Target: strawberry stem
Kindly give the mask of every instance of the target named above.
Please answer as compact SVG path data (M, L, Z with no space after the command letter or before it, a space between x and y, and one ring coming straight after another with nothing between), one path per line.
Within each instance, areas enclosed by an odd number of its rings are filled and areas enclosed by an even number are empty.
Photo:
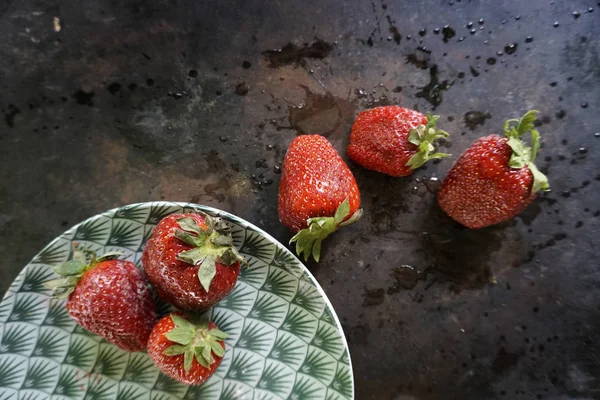
M333 217L320 217L310 218L307 220L308 228L299 231L290 239L290 244L296 242L296 252L300 257L304 252L304 260L307 262L311 255L318 262L320 258L322 240L341 227L349 225L359 220L363 214L363 210L359 209L346 220L350 210L349 201L347 197L337 209Z
M409 133L408 141L418 147L418 151L409 159L406 165L414 170L422 166L428 161L434 159L440 159L449 156L450 154L436 152L436 148L433 144L436 140L448 137L449 135L446 131L440 130L436 130L436 127L439 116L432 116L427 113L427 125L419 125L415 128L412 128Z
M220 218L199 212L204 218L206 225L206 230L198 225L195 219L189 217L185 217L177 220L181 229L176 229L173 234L178 239L192 246L192 249L177 254L176 258L181 261L194 265L199 265L198 271L197 275L201 285L205 291L209 291L210 285L216 273L216 263L228 266L235 264L237 262L245 263L244 259L239 253L233 244L231 233L231 228Z
M53 272L61 277L61 278L48 281L43 284L47 288L53 290L53 296L57 298L66 298L71 294L82 277L86 272L92 269L98 264L102 262L114 259L123 254L119 252L108 252L98 257L96 251L85 249L75 249L71 259L62 264L54 266Z
M199 319L192 321L189 316L184 317L176 314L171 314L170 316L175 327L165 333L165 337L176 344L166 348L163 352L164 355L169 356L184 355L184 369L186 373L189 373L194 360L203 367L208 368L216 361L212 355L212 353L219 357L223 357L225 350L223 345L218 342L228 338L227 334L217 329L210 329L208 321L203 319Z
M535 129L534 130L537 110L530 110L520 119L510 119L505 122L504 127L505 134L508 139L507 143L511 148L513 152L509 161L510 167L517 169L528 167L533 175L533 182L531 190L531 194L535 193L539 190L549 191L550 189L548 178L538 169L534 162L541 144L539 132ZM521 139L527 132L531 132L531 148Z

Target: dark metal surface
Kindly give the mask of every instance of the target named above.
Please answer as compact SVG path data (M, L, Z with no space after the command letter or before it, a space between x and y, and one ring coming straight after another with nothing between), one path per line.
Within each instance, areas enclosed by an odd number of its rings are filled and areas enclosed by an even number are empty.
M595 0L483 1L454 0L400 1L111 1L2 1L0 5L0 128L0 289L3 293L23 265L48 241L83 218L126 203L160 199L190 201L222 208L257 224L285 243L291 235L277 220L278 167L290 142L299 131L325 134L343 156L355 112L383 103L399 104L442 115L439 126L453 135L445 146L454 157L421 169L409 178L393 179L350 164L361 189L366 217L327 240L321 265L309 265L331 300L346 330L354 366L357 399L435 400L440 399L600 399L600 271L595 243L600 232L599 176L600 126L600 6ZM548 175L554 191L541 197L516 220L477 232L463 229L444 216L435 203L436 177L442 178L458 155L477 137L500 131L504 120L539 108L544 144L538 164ZM59 18L61 31L54 30L53 17ZM284 47L284 54L263 52Z

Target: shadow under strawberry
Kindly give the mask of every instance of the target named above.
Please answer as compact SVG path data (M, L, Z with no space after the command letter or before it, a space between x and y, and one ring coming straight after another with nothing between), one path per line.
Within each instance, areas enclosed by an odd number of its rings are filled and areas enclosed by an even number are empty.
M490 264L491 254L501 249L503 241L506 237L506 229L515 222L510 222L483 229L469 229L455 222L442 211L436 203L431 207L422 227L421 241L425 270L420 272L422 276L433 274L438 281L451 282L453 290L458 291L466 289L478 289L490 284L494 281L494 275Z

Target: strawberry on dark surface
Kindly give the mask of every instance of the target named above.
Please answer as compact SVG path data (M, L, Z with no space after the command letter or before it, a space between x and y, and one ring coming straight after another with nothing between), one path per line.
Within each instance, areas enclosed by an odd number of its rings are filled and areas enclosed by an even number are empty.
M201 311L211 307L231 292L235 285L240 272L240 262L245 262L233 245L230 229L222 219L199 213L173 214L162 219L154 230L146 245L142 257L142 263L145 274L154 287L159 297L183 310Z
M216 324L179 313L174 313L163 318L158 322L152 331L148 343L148 354L157 367L168 376L182 383L189 385L197 385L202 383L212 376L220 364L225 352L225 345L223 340L227 338L227 334L219 330Z
M442 209L456 221L470 228L481 228L507 220L522 212L533 200L538 190L549 190L548 179L535 166L534 161L540 145L539 133L533 128L537 111L529 111L519 120L510 120L506 122L504 129L506 137L491 135L481 138L474 142L456 162L445 179L439 192L438 201ZM531 147L527 146L520 138L528 132L532 132Z
M71 317L87 330L104 337L110 342L127 351L137 351L145 349L148 337L156 321L155 305L150 291L141 271L132 262L113 259L117 255L112 253L96 258L95 252L74 250L73 259L55 267L54 271L63 278L46 282L46 286L55 290L56 297L68 297L66 308Z
M306 261L311 254L319 261L322 240L340 227L357 221L363 213L360 208L360 193L352 172L329 141L320 135L302 135L293 140L288 149L283 164L283 171L279 187L278 208L280 221L297 234L292 238L291 242L296 242L296 251L300 256L303 252Z
M398 106L385 106L371 109L359 113L352 127L348 149L348 154L351 159L365 168L397 177L410 175L416 169L420 167L429 160L443 158L449 154L437 153L433 143L438 139L447 137L448 133L436 129L438 116L426 116L416 111Z

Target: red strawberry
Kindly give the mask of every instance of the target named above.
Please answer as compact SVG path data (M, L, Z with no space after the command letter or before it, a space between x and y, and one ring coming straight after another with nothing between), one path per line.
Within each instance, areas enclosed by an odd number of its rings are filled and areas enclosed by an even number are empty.
M537 111L529 111L519 120L509 120L504 124L505 138L494 134L476 140L457 161L446 177L439 192L438 201L442 209L456 221L470 228L481 228L507 220L522 212L533 199L538 190L549 190L548 178L539 171L533 162L540 146L539 133L533 128ZM532 148L527 147L520 138L530 130L532 137Z
M218 329L216 325L211 322L196 320L189 316L185 316L181 313L175 313L161 319L152 330L148 343L148 354L157 367L166 375L182 383L190 385L197 385L203 383L213 374L220 364L225 352L225 345L223 341L228 335Z
M142 258L143 270L159 296L164 300L183 310L201 311L214 305L231 292L235 285L240 272L240 261L245 262L233 245L229 226L221 219L202 213L192 214L173 214L162 219L154 230L145 247Z
M435 129L439 116L426 116L416 111L396 106L386 106L370 109L359 113L352 127L348 149L348 156L363 167L396 177L411 175L413 170L420 167L429 160L449 156L443 153L435 153L434 140L449 136L446 132Z
M340 227L357 221L361 216L359 189L350 170L332 145L321 135L302 135L292 141L286 154L279 188L278 207L280 221L297 234L289 242L296 242L296 251L299 255L304 252L306 261L312 253L317 262L320 256L321 241Z
M55 267L53 271L64 278L46 282L47 287L55 290L56 297L68 297L66 308L71 317L90 332L100 335L124 350L137 351L145 349L148 338L156 320L155 306L151 293L142 273L132 262L114 259L117 253L107 253L97 259L95 252L74 250L73 259Z

